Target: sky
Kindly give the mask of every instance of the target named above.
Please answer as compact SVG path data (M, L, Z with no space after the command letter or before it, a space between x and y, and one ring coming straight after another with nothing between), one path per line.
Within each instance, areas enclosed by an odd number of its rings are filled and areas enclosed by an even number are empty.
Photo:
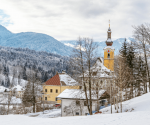
M109 24L109 18L110 20L110 24L112 32L112 39L123 38L128 37L132 37L133 33L133 26L139 25L143 23L149 23L150 17L150 0L0 0L0 24L4 26L9 30L14 33L25 32L34 32L47 34L53 37L58 40L75 40L79 37L87 37L92 38L96 41L105 41L107 38L107 32Z

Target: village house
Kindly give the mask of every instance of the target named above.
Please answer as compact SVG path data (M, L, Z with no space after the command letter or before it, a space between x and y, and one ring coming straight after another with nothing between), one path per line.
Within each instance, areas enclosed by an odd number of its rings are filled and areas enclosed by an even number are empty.
M43 101L54 103L61 103L61 100L56 100L56 97L66 89L78 89L80 88L78 82L77 82L72 78L64 71L61 72L63 73L58 73L54 76L48 80L43 84L43 93L44 93L43 97Z
M79 89L67 89L65 90L59 95L57 97L58 100L61 100L61 114L62 118L64 116L71 116L84 115L88 115L89 112L86 103L87 105L86 101L85 92ZM96 94L92 95L92 112L100 111L99 110L101 105L102 106L106 104L102 103L103 102L107 102L105 101L109 98L109 94L104 90L100 90L98 94L98 99Z
M11 91L10 93L10 89L6 88L5 89L3 92L3 98L8 98L9 95L10 97Z
M23 96L23 95L25 88L21 87L23 86L18 85L16 86L15 86L11 89L12 91L13 96L15 96L17 98L22 98Z

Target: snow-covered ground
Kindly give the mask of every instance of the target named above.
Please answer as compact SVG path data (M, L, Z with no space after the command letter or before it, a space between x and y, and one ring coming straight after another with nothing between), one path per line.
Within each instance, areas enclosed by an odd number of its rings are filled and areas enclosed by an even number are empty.
M116 113L110 114L110 107L108 107L102 110L104 113L108 113L106 114L99 114L91 116L84 116L60 117L50 118L49 116L60 113L60 110L55 110L51 112L47 112L47 116L48 116L47 118L45 113L45 115L41 114L42 112L38 115L34 117L34 114L22 115L4 115L0 116L0 125L10 125L8 124L15 125L42 125L42 124L59 125L99 125L97 124L104 125L150 125L150 93L144 95L127 101L123 103L123 113ZM128 112L124 112L128 110ZM133 109L132 111L129 109Z
M3 125L39 125L48 125L46 124L55 125L149 125L150 123L150 112L132 112L130 113L123 113L111 114L96 115L90 116L67 117L51 118L46 118L30 117L22 115L13 115L3 116L5 115L0 116L0 124Z
M28 113L27 116L32 117L37 117L48 118L52 118L61 117L61 109L53 109L51 110L45 110L43 114L43 112L32 113Z
M122 103L122 112L134 112L145 111L143 112L148 111L150 111L150 93L146 93L148 94L145 94L139 97L135 97L135 98L129 100ZM101 109L102 113L106 114L110 114L110 107L110 106L103 109ZM114 113L117 111L113 108L115 107L113 105L112 108L113 113ZM120 108L118 111L120 112Z

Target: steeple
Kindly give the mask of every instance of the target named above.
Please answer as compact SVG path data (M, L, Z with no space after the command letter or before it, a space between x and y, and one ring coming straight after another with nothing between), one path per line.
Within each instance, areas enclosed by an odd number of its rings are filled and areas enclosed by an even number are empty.
M108 35L107 36L106 45L108 46L112 46L113 42L111 39L111 34L110 23L110 19L109 22L109 27L107 33Z

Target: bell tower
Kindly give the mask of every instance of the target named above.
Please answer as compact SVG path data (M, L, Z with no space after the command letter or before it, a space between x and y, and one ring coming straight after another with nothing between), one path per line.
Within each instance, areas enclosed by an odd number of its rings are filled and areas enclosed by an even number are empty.
M111 32L112 34L110 27L110 19L109 21L109 27L107 33L106 47L102 50L104 50L104 66L111 70L112 71L114 71L114 52L115 50L113 46L112 48L113 41L111 39Z

